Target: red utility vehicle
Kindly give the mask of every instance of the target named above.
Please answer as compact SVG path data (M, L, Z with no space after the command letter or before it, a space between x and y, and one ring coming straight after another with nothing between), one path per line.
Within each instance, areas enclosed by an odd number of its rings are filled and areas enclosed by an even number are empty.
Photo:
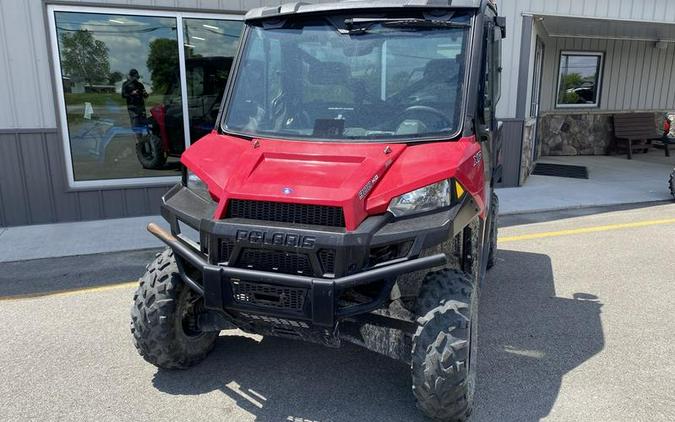
M256 9L246 15L242 45L234 63L215 129L183 153L184 179L163 197L162 214L171 225L171 234L152 223L147 229L169 246L148 268L134 297L131 328L137 349L146 360L162 368L186 368L202 360L213 347L220 330L238 328L246 332L300 339L336 347L345 340L411 364L412 391L422 412L438 420L462 420L469 415L474 397L479 287L487 268L495 263L498 204L493 185L500 178L498 125L494 115L500 87L500 46L506 27L491 0L387 0L308 5L300 3Z

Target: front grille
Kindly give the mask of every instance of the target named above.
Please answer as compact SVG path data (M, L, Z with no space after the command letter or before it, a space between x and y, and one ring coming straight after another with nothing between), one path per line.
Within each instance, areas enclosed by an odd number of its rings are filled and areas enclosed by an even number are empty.
M229 262L234 246L234 241L230 239L219 239L219 262Z
M241 268L254 269L254 270L279 272L289 274L312 275L312 269L310 261L307 255L301 254L270 250L258 249L244 249L235 266Z
M241 281L232 281L232 287L234 300L239 303L301 311L303 307L306 295L306 289L275 286L271 285Z
M335 249L321 249L319 252L319 257L321 264L324 273L334 273L335 269Z
M344 215L341 207L303 204L294 204L265 201L252 201L248 200L230 199L226 216L229 218L243 218L257 220L292 223L339 227L345 227Z

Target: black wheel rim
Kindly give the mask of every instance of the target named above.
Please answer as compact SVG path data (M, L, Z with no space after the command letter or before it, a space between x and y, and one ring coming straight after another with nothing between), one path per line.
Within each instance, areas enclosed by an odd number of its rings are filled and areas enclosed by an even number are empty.
M198 296L190 289L186 288L187 290L182 299L179 310L179 314L182 331L185 337L192 339L198 338L204 334L197 326L197 317L202 298Z

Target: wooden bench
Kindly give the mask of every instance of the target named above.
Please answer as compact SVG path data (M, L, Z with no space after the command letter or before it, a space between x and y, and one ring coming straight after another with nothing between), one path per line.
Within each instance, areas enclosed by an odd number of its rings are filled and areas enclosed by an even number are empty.
M620 143L625 144L621 146L627 151L628 159L632 159L632 155L633 151L639 151L648 152L652 140L661 140L663 134L658 132L654 113L622 113L613 116L615 141L613 151L617 151Z

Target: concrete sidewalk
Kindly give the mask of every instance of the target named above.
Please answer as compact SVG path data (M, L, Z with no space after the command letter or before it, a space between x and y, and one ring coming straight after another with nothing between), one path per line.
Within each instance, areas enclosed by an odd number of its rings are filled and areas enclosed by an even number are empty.
M537 162L585 166L589 173L589 180L546 176L530 176L522 187L501 189L497 190L500 200L500 214L504 215L607 206L664 201L672 200L668 187L669 175L675 165L675 154L671 157L665 157L663 151L652 151L646 154L635 154L632 160L627 160L625 156L587 156L543 157Z
M114 252L155 248L162 248L163 244L153 236L147 232L145 228L149 222L159 223L168 228L168 224L158 215L156 216L51 224L13 227L0 229L0 262L6 262Z

